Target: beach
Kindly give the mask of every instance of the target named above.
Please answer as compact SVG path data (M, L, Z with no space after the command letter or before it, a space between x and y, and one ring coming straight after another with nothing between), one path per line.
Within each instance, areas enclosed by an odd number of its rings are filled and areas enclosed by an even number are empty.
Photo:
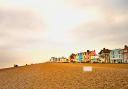
M42 64L37 64L29 65L21 67L12 68L4 69L0 70L0 89L128 89L128 64L95 64L77 63L40 63ZM93 69L92 72L84 72L83 70L83 66L92 66Z

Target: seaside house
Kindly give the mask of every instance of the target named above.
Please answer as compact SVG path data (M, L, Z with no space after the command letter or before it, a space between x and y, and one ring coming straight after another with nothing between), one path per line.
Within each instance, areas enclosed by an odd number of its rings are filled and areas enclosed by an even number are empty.
M69 60L65 57L57 57L59 58L55 57L51 57L50 62L69 62Z
M73 53L69 56L70 62L76 62L76 57L77 55Z
M87 49L86 56L85 62L90 62L90 51L88 50Z
M99 53L99 59L101 63L110 63L110 50L105 48L103 48Z
M82 52L80 53L78 53L78 62L83 62L84 61L84 57Z
M93 62L97 61L96 54L95 50L91 51L90 52L90 62L93 63Z
M91 60L95 59L96 54L95 49L94 51L90 51L90 56Z
M97 59L95 50L92 51L88 50L86 50L88 51L84 53L85 57L84 55L84 61L87 62L93 62L95 60L96 62Z
M110 53L110 63L123 63L123 49L113 49L115 50L111 50Z
M69 57L71 63L72 62L86 62L97 61L97 56L95 50L91 51L87 50L87 52L82 52L75 54L72 53Z
M66 63L70 61L65 57L60 57L59 60L60 58L60 62Z
M79 61L79 57L78 52L75 57L75 62L78 62Z
M91 63L99 63L99 56L97 54L93 60L91 60Z
M69 56L70 62L86 62L86 52L82 52L75 54L73 53Z
M126 45L125 44L123 51L123 59L124 63L128 63L128 46Z
M55 57L51 57L50 60L50 62L57 62L57 58Z
M86 62L86 52L83 52L83 62Z

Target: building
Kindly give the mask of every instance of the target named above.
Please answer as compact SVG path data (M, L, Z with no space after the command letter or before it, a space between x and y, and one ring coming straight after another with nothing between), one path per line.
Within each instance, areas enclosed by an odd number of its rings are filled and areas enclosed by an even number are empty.
M85 52L81 52L76 54L73 53L69 56L70 62L85 62L85 55L86 57Z
M97 55L95 50L91 51L90 52L90 62L92 63L97 62Z
M70 62L68 61L70 60L65 57L60 57L59 60L60 58L60 62L65 63Z
M95 49L94 51L90 51L90 59L93 60L95 59L96 54Z
M69 56L70 63L71 62L76 62L76 57L77 55L73 53Z
M83 62L86 62L86 52L83 52Z
M91 63L99 63L99 56L97 54L94 59L91 60Z
M125 44L123 51L123 61L124 63L128 63L128 46L126 45Z
M85 62L90 62L91 61L90 52L91 51L87 50L86 55Z
M79 53L78 54L78 62L84 62L84 59L83 52Z
M123 59L123 49L113 49L115 50L111 50L110 53L110 63L123 63L124 62Z
M110 63L110 50L105 48L103 48L99 53L99 59L100 61L98 62L105 63Z
M65 57L57 57L59 58L55 57L51 57L50 62L58 62L56 63L63 62L69 62L69 60Z
M51 57L50 60L50 62L57 62L59 60L55 57Z

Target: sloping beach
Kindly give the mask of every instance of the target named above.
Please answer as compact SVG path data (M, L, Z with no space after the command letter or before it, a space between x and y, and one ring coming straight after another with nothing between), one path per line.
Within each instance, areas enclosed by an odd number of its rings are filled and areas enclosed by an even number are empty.
M35 64L22 67L13 68L5 69L0 70L0 89L128 89L128 65L126 64L81 64L63 63L44 63L40 64ZM83 66L91 66L93 67L93 71L91 72L83 72Z

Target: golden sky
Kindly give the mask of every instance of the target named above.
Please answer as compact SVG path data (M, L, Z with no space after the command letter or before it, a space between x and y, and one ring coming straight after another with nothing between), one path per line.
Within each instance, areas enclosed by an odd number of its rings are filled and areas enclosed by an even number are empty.
M14 63L19 64L33 63L47 61L52 56L64 56L68 57L72 52L78 52L85 51L88 49L92 50L95 49L98 51L104 47L112 49L113 48L120 48L124 45L128 43L128 40L125 38L128 38L128 24L127 26L128 20L128 5L127 7L128 1L126 0L72 0L0 0L0 62L0 66L8 65L9 66L13 65Z

